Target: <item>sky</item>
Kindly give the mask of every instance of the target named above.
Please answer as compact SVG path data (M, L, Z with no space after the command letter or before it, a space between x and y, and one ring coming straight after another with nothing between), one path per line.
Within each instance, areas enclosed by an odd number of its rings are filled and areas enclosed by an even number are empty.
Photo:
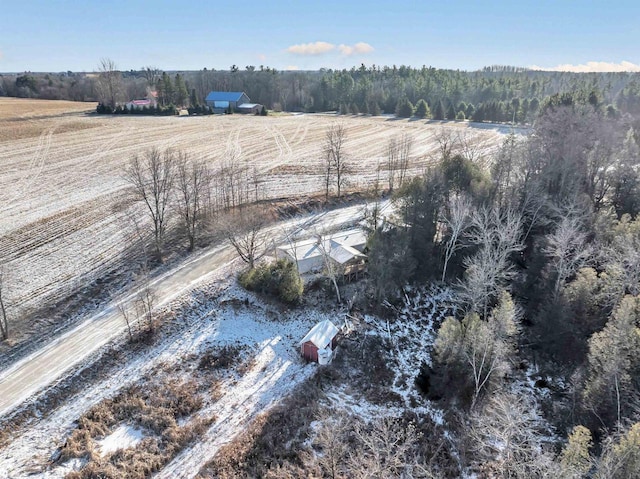
M576 71L640 71L640 2L636 0L513 0L509 1L475 0L318 1L310 0L206 0L199 2L187 0L29 0L22 2L0 0L0 72L95 71L102 58L111 58L122 71L152 66L165 70L229 69L232 64L244 68L249 65L288 69L350 68L361 64L426 66L466 70L475 70L492 64Z

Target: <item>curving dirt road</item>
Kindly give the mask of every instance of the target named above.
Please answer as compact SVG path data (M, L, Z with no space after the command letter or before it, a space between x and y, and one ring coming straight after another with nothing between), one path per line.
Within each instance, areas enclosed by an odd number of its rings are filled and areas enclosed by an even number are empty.
M0 415L4 415L41 390L54 382L73 366L78 364L118 335L123 333L125 328L124 320L118 311L118 304L132 304L138 291L134 290L119 300L54 340L38 351L22 359L0 373ZM172 269L153 279L150 284L157 298L156 309L205 282L217 270L236 258L235 250L228 244L224 244L191 258ZM354 222L362 209L362 205L356 205L276 224L265 231L278 240L284 230L298 229L298 231L311 230L315 227L334 228L340 225Z

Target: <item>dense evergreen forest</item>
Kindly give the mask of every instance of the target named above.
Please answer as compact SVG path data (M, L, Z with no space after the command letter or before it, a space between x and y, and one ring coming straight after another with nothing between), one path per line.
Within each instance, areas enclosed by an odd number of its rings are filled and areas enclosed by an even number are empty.
M210 90L243 91L254 101L275 110L316 112L323 111L338 111L345 114L397 114L404 117L414 116L438 119L469 119L480 121L531 123L543 105L550 101L567 102L566 94L580 97L594 105L604 107L609 116L640 111L640 73L571 73L536 71L510 67L495 66L472 72L431 68L364 66L347 70L294 71L278 71L272 68L248 66L242 69L234 65L228 70L207 70L166 73L150 66L137 71L119 72L112 61L104 62L97 73L43 73L5 74L0 77L0 96L8 96L85 101L99 101L115 108L116 104L147 96L150 91L157 91L161 106L199 106Z

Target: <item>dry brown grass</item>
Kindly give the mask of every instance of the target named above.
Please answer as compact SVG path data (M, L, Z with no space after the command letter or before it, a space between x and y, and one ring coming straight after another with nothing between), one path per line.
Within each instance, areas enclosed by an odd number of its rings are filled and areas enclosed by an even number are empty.
M234 345L226 345L220 348L216 348L206 351L200 358L198 365L198 369L202 371L212 371L220 369L226 369L237 366L240 364L242 358L241 354L245 348Z
M383 339L378 336L358 335L352 341L343 344L334 360L330 380L344 383L358 394L362 394L366 400L374 404L385 405L391 404L395 406L402 404L401 398L391 388L395 375L389 364L393 364L393 359L389 354L390 349Z
M32 121L15 123L0 120L0 142L4 141L26 139L40 136L47 133L55 134L80 131L86 129L95 128L101 125L97 122L92 124L75 121L68 121L65 123L57 123L50 119Z
M190 420L183 426L178 425L178 420L188 418L202 408L201 388L195 381L187 381L177 378L149 379L126 389L113 398L103 400L78 419L78 425L67 440L61 451L60 460L64 461L73 458L86 458L89 462L79 471L70 473L67 477L73 479L81 479L97 477L114 478L145 478L159 470L182 450L186 446L204 433L213 420L199 417ZM96 440L109 435L119 424L130 424L138 427L146 432L147 436L133 448L119 450L101 457L96 448Z

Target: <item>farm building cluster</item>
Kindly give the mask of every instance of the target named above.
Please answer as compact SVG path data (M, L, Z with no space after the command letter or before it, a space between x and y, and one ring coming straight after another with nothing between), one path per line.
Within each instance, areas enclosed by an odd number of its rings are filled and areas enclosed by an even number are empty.
M261 115L266 112L265 107L257 103L252 103L246 93L241 92L211 91L205 99L206 106L212 109L213 113L222 114L235 112L245 114ZM157 92L151 91L147 96L147 98L131 100L124 105L128 110L141 110L145 108L152 108L158 106L157 96Z

